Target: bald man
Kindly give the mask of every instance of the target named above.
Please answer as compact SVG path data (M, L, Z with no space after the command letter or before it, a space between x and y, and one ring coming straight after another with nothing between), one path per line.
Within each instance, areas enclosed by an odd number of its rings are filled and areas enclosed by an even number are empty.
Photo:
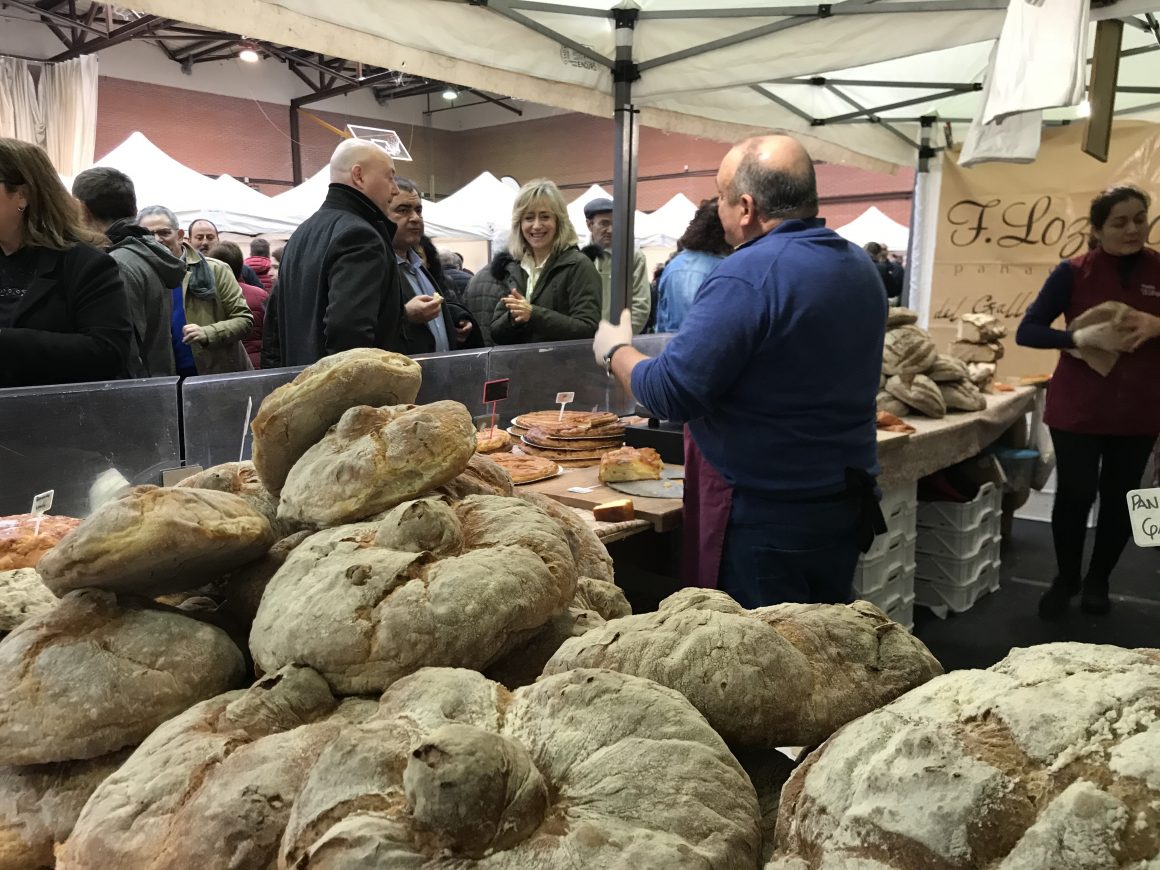
M859 555L885 527L877 503L876 408L887 308L879 276L864 252L825 227L819 218L814 166L804 148L789 136L748 139L729 151L718 172L719 214L733 251L700 287L681 329L658 358L649 359L632 347L627 313L616 327L603 321L593 344L597 360L647 407L662 419L686 422L686 580L697 585L719 586L747 608L786 602L846 602L852 600L852 580Z
M393 249L394 225L385 214L397 192L393 160L382 148L364 140L350 139L339 144L330 160L330 187L321 208L296 229L284 248L278 282L269 299L263 333L262 368L308 365L325 356L355 347L375 347L403 353L409 352L414 341L411 324L421 327L425 322L421 303L404 304L405 296Z

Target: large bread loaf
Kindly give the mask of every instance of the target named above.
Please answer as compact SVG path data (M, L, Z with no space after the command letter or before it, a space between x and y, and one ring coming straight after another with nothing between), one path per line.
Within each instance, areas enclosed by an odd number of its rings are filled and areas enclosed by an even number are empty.
M278 519L278 499L265 488L251 461L224 463L204 470L184 479L178 483L178 487L213 490L231 493L240 497L269 521L277 539L285 538L299 530L299 525Z
M416 400L421 384L421 369L418 363L403 355L372 348L356 348L326 357L302 371L293 381L277 389L263 401L252 423L254 465L267 489L278 495L289 471L302 455L323 437L348 409L359 405L378 406L410 404Z
M35 568L22 568L14 570L0 572L0 638L30 618L52 610L58 602L56 595L44 584Z
M787 604L747 611L725 594L714 590L685 589L662 601L659 611L612 620L564 644L543 670L547 676L580 667L604 667L654 680L684 693L726 740L733 744L770 747L811 745L821 742L837 728L941 673L941 667L921 642L866 601L843 606Z
M992 867L1004 870L1079 870L1153 867L1160 858L1160 650L1058 643L1013 650L1006 659L984 671L957 671L938 678L842 728L797 769L783 790L777 829L779 853L769 870L796 870L803 867L873 867L888 870Z
M886 331L882 370L889 375L912 375L919 374L929 369L937 359L938 353L937 348L930 336L922 329L914 325L904 325Z

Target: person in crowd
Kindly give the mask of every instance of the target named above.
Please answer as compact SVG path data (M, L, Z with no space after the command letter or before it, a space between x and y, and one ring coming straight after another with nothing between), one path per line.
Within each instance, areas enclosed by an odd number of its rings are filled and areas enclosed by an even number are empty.
M152 233L159 242L184 261L187 268L182 282L173 288L171 330L176 372L180 376L216 374L249 369L249 363L241 343L251 328L253 320L236 279L227 264L206 257L187 242L173 212L164 206L155 205L141 209L136 223Z
M463 269L461 256L454 252L445 250L440 250L438 256L446 284L459 300L465 299L465 293L472 276L469 272Z
M657 333L656 326L660 304L660 296L659 283L665 268L675 255L675 250L668 259L655 265L650 283L651 308L649 317L643 333Z
M126 375L132 332L127 294L116 261L98 248L104 239L85 225L76 202L63 185L47 154L38 146L14 139L0 138L0 388L67 383L120 378Z
M245 258L244 263L258 278L261 287L268 293L272 288L276 273L272 268L272 262L270 252L270 244L268 240L263 238L256 238L250 241L250 256Z
M675 332L679 330L697 291L720 262L732 251L732 247L725 239L724 230L717 212L718 199L703 200L685 232L678 241L678 252L665 266L658 285L659 309L657 320L657 332Z
M718 171L719 213L726 240L737 249L719 265L697 293L679 331L657 358L651 360L633 348L626 317L618 325L602 322L594 342L594 355L641 403L664 419L687 422L693 449L686 452L686 513L693 506L697 532L691 535L700 559L694 579L703 585L718 585L747 609L786 601L848 603L858 557L886 527L877 503L876 405L886 320L886 303L876 270L863 252L817 220L818 201L814 167L804 148L790 136L774 135L746 140L728 151Z
M186 239L192 247L204 256L208 256L210 248L219 242L220 234L215 224L204 218L198 218L190 223ZM248 266L243 266L243 280L253 285L260 285L261 281L259 276Z
M241 248L236 243L220 241L210 249L209 256L225 263L237 279L244 298L253 318L253 325L242 341L252 369L260 368L262 332L268 293L263 287L244 282L241 278L243 259Z
M894 269L891 264L888 251L886 247L876 242L869 242L863 246L878 272L888 299L895 299L900 298L902 289L901 274L901 268Z
M493 260L488 271L489 293L501 293L491 317L490 337L497 345L592 338L599 320L601 291L600 277L592 261L578 250L576 233L568 217L565 203L557 186L549 180L539 179L524 185L514 203L508 249ZM474 286L482 273L471 280Z
M393 161L384 149L365 140L347 139L337 147L330 161L330 187L322 207L297 229L285 246L278 282L270 298L263 336L263 368L310 364L327 355L355 347L376 347L402 353L408 353L413 324L426 332L426 325L440 305L438 301L419 302L406 290L393 249L394 225L385 214L398 191Z
M73 182L72 193L80 204L86 221L90 228L103 234L108 242L106 250L117 263L126 290L132 327L132 338L127 368L130 377L139 378L171 376L175 374L174 352L171 340L172 288L181 285L186 269L185 262L156 240L150 232L136 224L137 207L134 184L127 175L112 167L95 167L78 173Z
M424 236L423 205L418 189L411 181L397 176L395 182L400 191L393 199L386 215L395 225L393 247L398 267L406 281L405 297L419 300L427 317L426 330L418 332L409 343L409 350L414 353L443 352L471 347L482 347L482 337L468 310L455 302L441 298L439 284L418 250Z
M418 245L412 247L418 255L434 281L436 287L446 296L450 296L454 301L458 302L462 299L447 280L439 255L438 250L431 238L422 233Z
M1085 613L1104 614L1110 609L1109 580L1131 533L1126 492L1139 487L1149 456L1160 434L1160 277L1160 254L1145 246L1149 230L1147 194L1133 187L1118 186L1096 196L1090 206L1092 249L1057 266L1026 313L1015 338L1019 345L1062 351L1047 392L1045 421L1050 430L1056 459L1057 489L1051 517L1058 574L1039 602L1039 615L1051 619L1066 613L1071 598L1082 591L1080 606ZM1051 327L1061 314L1069 325L1084 312L1106 301L1122 302L1133 309L1123 320L1068 331ZM1073 354L1086 347L1121 353L1110 372L1104 377ZM1100 505L1094 545L1085 575L1082 565L1088 517L1097 495Z
M583 253L593 260L601 277L602 285L602 319L609 320L611 312L611 270L613 235L613 200L606 198L597 198L584 205L584 213L592 242L583 248ZM647 273L647 264L643 254L634 247L632 270L632 285L629 289L634 334L642 333L649 318L652 302Z
M278 278L282 257L286 246L282 244L272 248L271 253L271 271L275 285Z

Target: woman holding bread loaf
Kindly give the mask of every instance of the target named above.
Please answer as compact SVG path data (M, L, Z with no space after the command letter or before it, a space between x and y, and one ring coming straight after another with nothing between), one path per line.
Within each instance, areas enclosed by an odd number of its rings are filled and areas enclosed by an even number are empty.
M1097 196L1089 206L1093 249L1058 265L1028 310L1016 336L1019 345L1062 351L1048 390L1045 420L1051 431L1056 458L1058 485L1051 519L1059 573L1039 603L1040 616L1051 619L1066 612L1071 598L1082 590L1081 609L1099 615L1109 610L1109 578L1131 534L1125 494L1139 486L1149 455L1160 434L1160 286L1160 254L1147 247L1149 198L1142 190L1120 185ZM1095 541L1086 575L1081 570L1088 515L1098 494L1101 503ZM1051 325L1062 314L1068 329L1058 330Z
M591 260L578 250L576 232L568 216L563 197L555 184L544 178L527 183L520 191L513 206L511 234L508 249L494 260L487 271L491 280L505 293L495 306L490 328L491 340L497 344L543 342L590 338L594 336L601 312L602 286L600 276Z
M37 146L14 139L0 138L0 388L114 379L125 376L132 332L127 296L116 261L96 247L105 240L84 226L78 205L63 185L47 154Z

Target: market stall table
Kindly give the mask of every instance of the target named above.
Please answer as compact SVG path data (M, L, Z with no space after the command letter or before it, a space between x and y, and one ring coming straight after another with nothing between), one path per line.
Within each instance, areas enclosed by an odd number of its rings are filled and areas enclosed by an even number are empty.
M589 513L596 506L606 502L626 498L624 494L603 485L598 479L598 467L565 469L559 476L521 487L526 490L542 493L567 506L586 509ZM680 527L683 509L682 499L651 498L636 496L632 498L637 520L646 520L656 532L668 532ZM588 489L588 492L569 492L573 488ZM642 531L649 526L639 526ZM680 468L670 464L670 468Z

